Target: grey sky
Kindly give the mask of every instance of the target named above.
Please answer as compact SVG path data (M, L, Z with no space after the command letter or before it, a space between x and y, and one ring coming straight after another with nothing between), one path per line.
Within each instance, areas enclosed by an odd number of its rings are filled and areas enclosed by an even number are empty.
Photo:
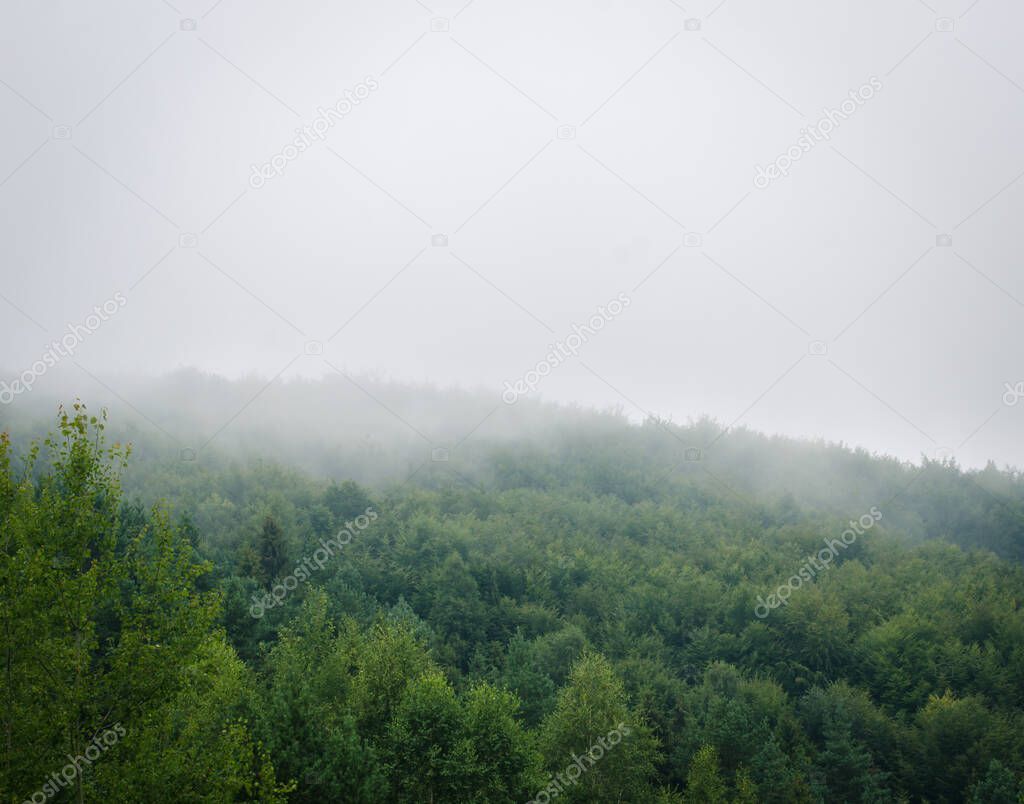
M75 360L99 377L193 366L229 376L321 376L336 366L408 380L489 388L497 395L620 292L631 304L540 382L531 396L685 418L705 413L769 432L821 436L907 457L949 448L964 464L1024 463L1024 404L1005 404L1006 388L1024 380L1024 286L1019 233L1024 204L1024 59L1019 44L1024 8L1011 0L799 2L633 0L288 3L168 0L81 3L8 0L0 33L0 360L7 381L36 361L46 345L119 291L127 303L76 349ZM258 190L249 182L253 167L271 160L326 108L371 78L377 87ZM766 188L755 187L755 166L767 166L873 77L882 86ZM88 399L93 380L71 372L75 392ZM323 342L323 356L305 354L309 341Z

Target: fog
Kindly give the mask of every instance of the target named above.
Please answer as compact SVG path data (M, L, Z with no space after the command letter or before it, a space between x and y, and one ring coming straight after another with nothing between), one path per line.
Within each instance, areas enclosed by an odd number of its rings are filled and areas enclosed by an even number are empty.
M953 456L965 466L1024 463L1024 348L1018 223L1024 210L1024 60L1017 40L1024 11L1011 0L870 2L505 2L243 3L233 0L72 3L6 2L0 62L0 421L74 397L111 404L185 449L245 431L259 411L329 411L332 388L343 420L360 395L381 412L350 427L362 438L396 425L422 431L424 445L455 444L513 415L540 401L619 410L634 423L651 416L683 422L708 414L725 426L840 441L907 459ZM205 411L195 434L173 429L187 397L155 393L154 379L186 367L240 381L234 404ZM473 410L453 403L446 423L358 390L368 376L398 382L405 400L427 386L472 391ZM261 399L294 399L310 380L317 406L260 407ZM66 356L51 346L70 334Z

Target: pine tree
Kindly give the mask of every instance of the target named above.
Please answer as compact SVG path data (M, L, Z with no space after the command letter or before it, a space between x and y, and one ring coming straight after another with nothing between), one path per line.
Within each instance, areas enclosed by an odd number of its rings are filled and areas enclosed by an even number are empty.
M288 561L284 535L279 525L271 516L267 516L263 523L258 541L258 555L260 576L265 586L269 586L278 578Z
M850 720L840 708L834 716L827 719L824 725L825 748L817 760L824 774L831 800L846 802L860 802L866 797L868 801L876 801L882 796L880 774L872 769L871 753L853 737Z

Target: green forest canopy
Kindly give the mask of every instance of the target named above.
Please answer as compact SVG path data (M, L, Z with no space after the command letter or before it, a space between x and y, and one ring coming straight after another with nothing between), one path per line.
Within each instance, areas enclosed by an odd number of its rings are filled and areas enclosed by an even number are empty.
M0 561L3 752L0 788L8 800L149 801L698 801L751 802L1018 801L1024 769L1024 494L1014 471L965 472L951 462L905 463L833 446L731 432L703 450L720 430L712 422L631 424L616 416L564 414L531 437L479 439L437 461L393 448L383 452L388 472L373 475L374 453L346 453L353 471L332 464L329 444L308 462L283 449L278 463L213 451L182 461L179 450L142 437L139 461L81 404L61 413L50 439L31 447L24 421L0 442ZM764 617L754 608L874 506L880 516Z

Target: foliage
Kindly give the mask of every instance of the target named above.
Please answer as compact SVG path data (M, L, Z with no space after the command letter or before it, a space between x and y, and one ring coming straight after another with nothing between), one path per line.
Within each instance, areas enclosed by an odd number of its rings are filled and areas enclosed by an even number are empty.
M608 423L569 428L544 445L527 441L479 446L467 466L429 465L403 486L364 486L340 470L327 482L267 463L128 462L129 448L105 443L105 422L78 405L60 415L53 437L21 448L0 435L0 801L23 802L96 737L119 724L125 733L68 784L63 796L81 801L511 802L546 796L563 801L880 802L1016 801L1024 774L1024 534L1019 478L991 468L973 478L946 464L924 463L916 477L899 463L843 450L730 434L715 451L726 489L677 454L677 437L715 436L707 422L681 428L654 420L626 431ZM884 518L767 617L754 607L854 518L878 504ZM380 515L258 617L252 604L370 506Z

